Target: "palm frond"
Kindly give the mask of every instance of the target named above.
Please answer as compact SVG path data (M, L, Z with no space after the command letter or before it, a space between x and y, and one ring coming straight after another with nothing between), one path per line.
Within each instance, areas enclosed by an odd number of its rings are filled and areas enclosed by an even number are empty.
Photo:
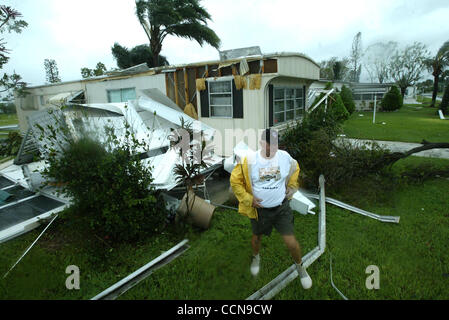
M220 47L221 43L220 39L215 32L206 25L196 22L187 22L179 24L168 27L166 31L169 34L197 41L201 47L205 42L217 49Z

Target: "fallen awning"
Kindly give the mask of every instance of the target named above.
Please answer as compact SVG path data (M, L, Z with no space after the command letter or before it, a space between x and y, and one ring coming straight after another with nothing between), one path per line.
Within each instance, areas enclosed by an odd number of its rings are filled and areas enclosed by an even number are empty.
M71 103L74 99L75 100L84 93L84 90L79 90L81 91L71 92L65 92L57 94L48 99L49 104L67 103Z

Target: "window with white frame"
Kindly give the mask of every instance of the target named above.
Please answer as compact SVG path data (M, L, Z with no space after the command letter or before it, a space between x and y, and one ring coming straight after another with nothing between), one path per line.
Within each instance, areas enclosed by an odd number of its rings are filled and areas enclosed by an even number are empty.
M126 102L130 100L136 99L136 93L135 88L124 88L126 89L109 90L107 91L108 97L108 101L109 103L122 102Z
M300 118L304 115L304 109L305 105L304 96L304 88L294 88L292 87L288 88L274 87L273 120L273 125L278 125L285 122Z
M208 81L209 89L209 100L210 116L213 117L233 118L233 105L232 84L232 80L228 81Z

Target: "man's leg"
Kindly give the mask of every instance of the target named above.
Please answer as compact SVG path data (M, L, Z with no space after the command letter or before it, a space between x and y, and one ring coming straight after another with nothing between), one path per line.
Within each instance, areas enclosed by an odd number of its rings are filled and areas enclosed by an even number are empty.
M301 264L302 260L302 255L301 248L297 240L296 239L295 235L283 235L282 237L290 253L294 260L296 264Z
M259 254L260 249L261 245L262 235L254 235L253 233L252 238L252 240L251 240L253 255L256 256Z
M250 270L253 276L257 276L259 272L260 268L260 260L259 251L260 251L262 235L255 235L253 234L251 243L252 245L253 256L251 265Z
M301 283L304 289L309 289L312 285L312 280L305 269L302 264L302 257L301 248L299 244L294 235L282 235L283 239L288 249L296 264L297 270L301 280Z

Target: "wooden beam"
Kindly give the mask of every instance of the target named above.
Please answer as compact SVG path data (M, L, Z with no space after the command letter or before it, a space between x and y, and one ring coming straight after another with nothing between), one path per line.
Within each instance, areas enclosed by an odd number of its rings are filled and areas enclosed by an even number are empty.
M234 76L238 74L237 73L236 66L234 65L232 65L232 73Z
M166 96L169 97L169 77L168 73L165 73L165 78L166 92Z
M180 106L179 103L178 85L178 81L177 70L175 70L174 75L174 82L175 98L175 103L179 106Z
M184 68L184 76L185 94L185 99L186 105L190 103L189 87L188 78L188 73L186 68Z

